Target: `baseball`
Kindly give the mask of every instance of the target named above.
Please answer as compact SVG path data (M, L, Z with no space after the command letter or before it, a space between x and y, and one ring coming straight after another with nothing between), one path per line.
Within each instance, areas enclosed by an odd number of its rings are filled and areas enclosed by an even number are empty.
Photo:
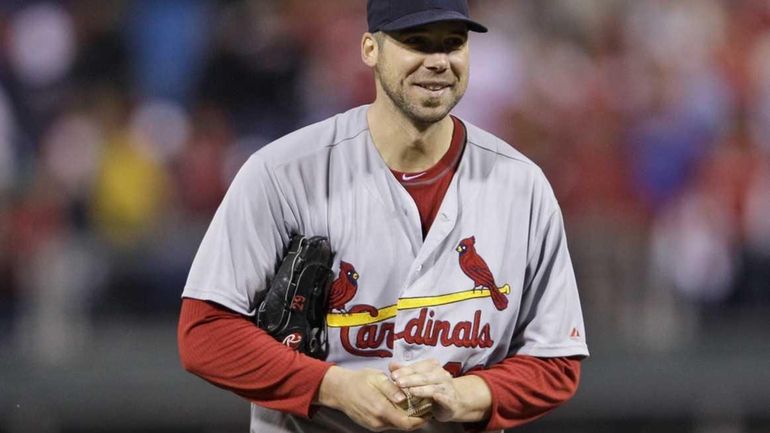
M399 404L399 407L406 412L408 416L419 417L429 416L432 409L432 402L430 399L417 397L413 396L408 389L402 389L407 398Z

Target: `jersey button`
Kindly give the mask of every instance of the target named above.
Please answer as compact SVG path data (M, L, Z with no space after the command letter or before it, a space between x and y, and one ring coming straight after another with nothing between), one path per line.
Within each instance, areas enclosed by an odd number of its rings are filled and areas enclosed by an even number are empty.
M411 352L405 352L403 356L404 360L409 361L411 361L413 357L413 356Z
M421 264L417 266L417 271L422 271L423 266L421 265L423 264Z

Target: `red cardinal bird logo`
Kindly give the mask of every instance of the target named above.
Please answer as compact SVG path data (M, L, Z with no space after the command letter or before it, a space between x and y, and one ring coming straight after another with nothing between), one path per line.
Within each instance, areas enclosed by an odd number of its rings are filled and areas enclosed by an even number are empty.
M475 235L460 241L456 249L459 254L459 263L462 270L474 283L474 291L478 288L485 288L489 290L492 301L497 309L502 311L508 306L508 298L500 291L488 266L475 249Z
M344 305L351 300L355 295L357 291L359 275L356 271L353 265L342 260L340 263L338 278L333 281L330 291L329 298L329 311L336 310L346 313L348 312Z

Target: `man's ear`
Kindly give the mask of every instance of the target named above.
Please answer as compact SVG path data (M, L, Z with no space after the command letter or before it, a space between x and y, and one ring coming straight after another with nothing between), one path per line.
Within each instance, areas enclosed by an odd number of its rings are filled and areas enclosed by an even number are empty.
M362 36L361 47L361 54L362 60L368 67L373 68L377 63L379 52L379 45L375 37L372 33L367 32Z

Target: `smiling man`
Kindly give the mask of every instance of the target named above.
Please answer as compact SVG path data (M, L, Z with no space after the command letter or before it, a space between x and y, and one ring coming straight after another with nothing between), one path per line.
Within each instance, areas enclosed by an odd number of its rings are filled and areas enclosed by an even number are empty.
M466 90L469 78L469 31L486 32L486 28L470 19L466 0L368 0L368 31L361 39L361 57L375 74L376 101L295 132L257 151L240 170L203 239L185 287L179 326L179 351L186 370L252 401L251 432L352 432L417 429L427 432L455 432L511 428L538 418L572 397L578 386L581 360L588 355L578 294L557 200L539 168L502 140L450 114ZM251 321L293 233L327 236L335 254L333 292L327 316L329 355L324 361L307 357L274 340ZM412 416L404 408L427 408L427 414Z

